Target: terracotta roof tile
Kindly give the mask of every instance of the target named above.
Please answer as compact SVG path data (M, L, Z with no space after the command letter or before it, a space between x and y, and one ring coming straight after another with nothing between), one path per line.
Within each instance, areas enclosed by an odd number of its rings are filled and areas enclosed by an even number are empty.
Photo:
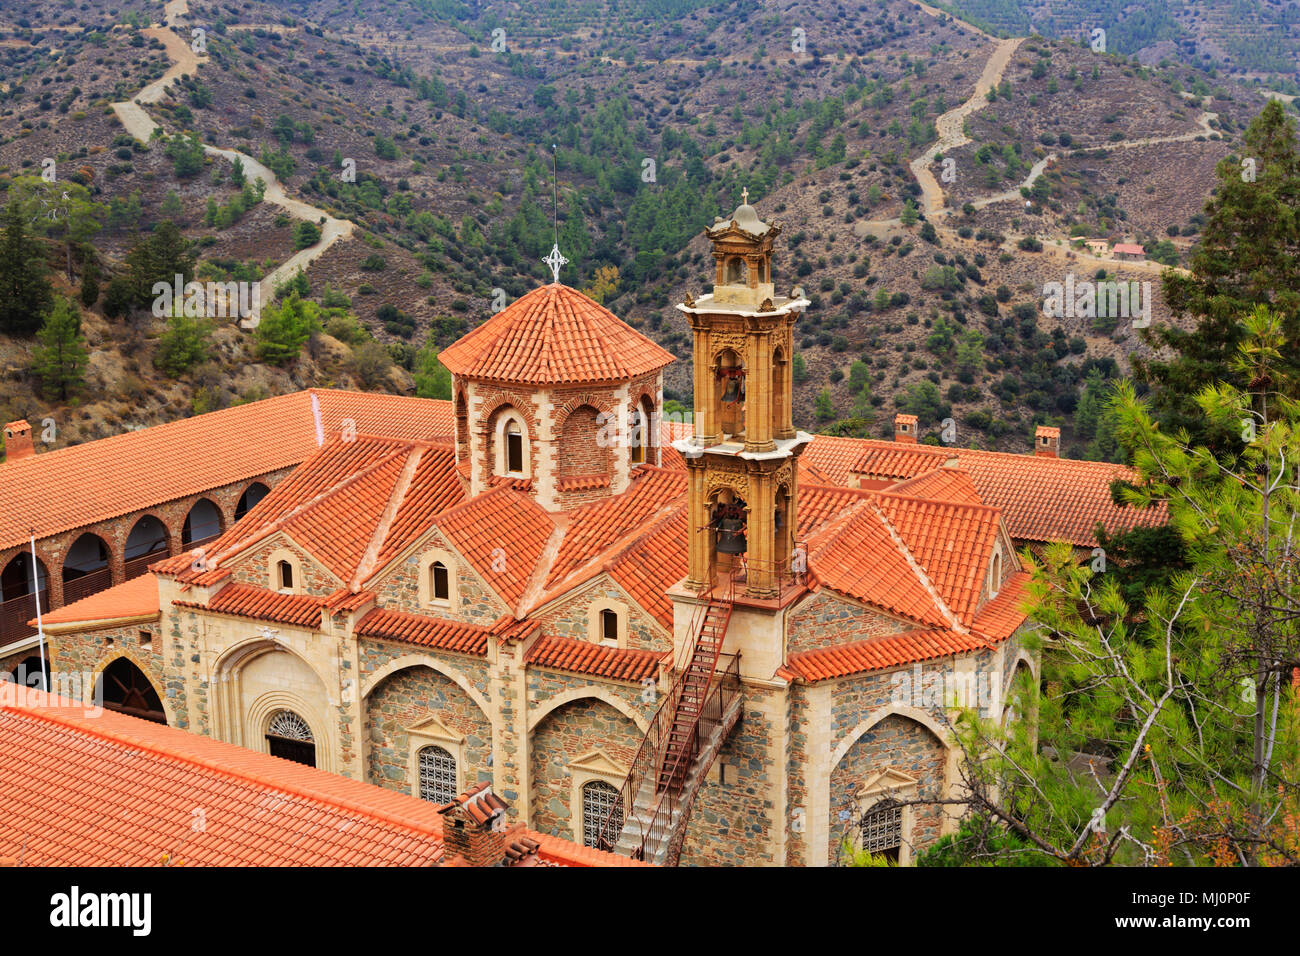
M861 454L851 467L851 476L861 475L873 479L909 479L932 471L955 457L949 450L920 444L883 442L877 444L889 446L884 448L873 448Z
M940 467L913 478L889 486L887 490L892 493L908 495L912 497L946 501L962 504L984 504L970 476L967 472L952 467Z
M488 585L513 609L518 605L555 528L554 519L528 495L505 488L493 489L439 515L434 523L452 542Z
M1024 571L1017 571L1006 580L997 595L980 608L972 623L972 630L995 641L999 641L1008 637L1023 624L1027 616L1023 608L1029 596L1028 589L1030 574Z
M610 563L607 570L611 578L666 629L671 632L673 625L673 604L666 592L668 587L685 577L689 569L688 540L689 521L687 509L683 506L657 521L640 536L636 544Z
M860 673L891 668L987 648L989 643L973 635L964 635L952 630L941 629L913 630L885 637L868 639L791 654L783 670L783 676L794 675L810 682L847 676Z
M489 636L493 633L491 628L419 614L376 608L368 613L358 622L355 633L359 636L382 638L416 645L481 656L486 655Z
M452 373L476 379L528 385L552 385L622 381L661 369L673 361L673 355L626 325L611 312L576 290L554 283L531 291L442 351L438 357Z
M311 389L35 455L0 465L0 550L26 541L29 527L41 538L225 485L233 484L301 463L318 449L312 398L319 404L324 435L336 434L349 418L360 432L382 432L393 437L426 439L453 434L451 402L325 389Z
M0 705L0 818L0 854L31 866L154 866L166 861L185 866L430 866L444 860L443 820L435 805L410 796L191 733L107 711L89 712L81 704L33 691L27 697L37 703ZM623 858L520 828L515 837L537 843L539 855L554 865L597 866L639 865ZM204 828L194 828L195 808L204 810Z
M156 616L161 612L157 578L153 574L145 573L122 583L84 598L42 615L42 623L47 626L55 626L73 623L88 625L92 622L108 621ZM36 626L34 617L30 626Z
M981 593L988 564L999 527L998 510L986 506L934 501L890 493L882 493L877 496L879 507L938 591L947 607L964 625L969 626Z
M634 683L657 675L659 662L664 655L655 651L607 647L593 642L560 636L545 636L536 641L526 654L528 664Z
M210 596L208 604L186 601L174 601L175 606L252 619L271 621L301 627L319 629L322 622L321 614L326 599L304 594L285 594L248 584L230 584Z

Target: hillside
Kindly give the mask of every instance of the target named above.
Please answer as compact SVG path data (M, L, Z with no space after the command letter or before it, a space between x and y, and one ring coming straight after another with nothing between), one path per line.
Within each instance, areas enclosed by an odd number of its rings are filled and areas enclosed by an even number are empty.
M1043 317L1043 284L1106 270L1114 277L1153 282L1155 321L1166 321L1155 264L1097 260L1068 245L1072 235L1142 243L1176 261L1192 247L1216 167L1262 102L1255 91L1190 67L1147 68L1058 39L1002 40L909 1L709 5L687 1L571 4L565 17L512 3L461 4L452 0L205 3L161 2L88 0L74 18L57 3L31 3L20 18L0 13L0 186L39 173L46 157L107 210L92 246L106 277L122 273L128 252L163 218L176 220L198 254L200 279L262 281L266 297L303 262L311 297L341 296L397 366L385 370L360 333L336 323L286 368L259 363L249 333L230 323L215 330L211 359L173 379L153 366L164 322L147 314L109 320L101 298L82 321L93 352L87 392L65 408L33 397L29 340L0 340L0 415L59 421L58 445L311 384L410 390L418 348L444 345L549 275L539 260L553 244L551 149L558 172L558 242L570 262L561 276L676 353L665 394L689 405L689 338L672 304L712 282L702 227L737 203L743 185L763 217L783 223L776 284L804 286L815 302L798 330L806 376L796 391L796 418L802 426L882 435L896 406L920 412L926 431L953 416L961 443L1025 449L1035 421L1063 424L1071 448L1073 412L1089 368L1119 375L1140 346L1129 323ZM236 152L271 185L263 202L239 210L231 163ZM202 167L184 172L166 145L173 134L196 136ZM299 223L324 217L324 234L300 250ZM594 289L598 270L613 266L618 283ZM824 388L834 412L813 407Z

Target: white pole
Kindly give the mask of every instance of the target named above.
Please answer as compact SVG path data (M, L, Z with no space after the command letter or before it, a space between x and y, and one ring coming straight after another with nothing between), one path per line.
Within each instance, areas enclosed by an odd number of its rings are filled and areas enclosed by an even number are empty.
M39 570L41 566L38 562L35 546L34 529L29 531L33 568L33 578L35 589L35 597L38 632L38 642L41 665L42 691L49 691L49 686L46 674L43 626L41 617L40 584L40 577Z

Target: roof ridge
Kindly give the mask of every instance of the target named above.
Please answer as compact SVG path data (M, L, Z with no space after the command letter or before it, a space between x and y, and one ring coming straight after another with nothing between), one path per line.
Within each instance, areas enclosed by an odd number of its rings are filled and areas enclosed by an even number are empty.
M427 447L407 448L407 460L391 490L385 508L372 532L370 539L347 586L353 592L359 590L362 583L374 568L381 548L404 499L411 486L415 473Z
M545 583L557 558L570 526L568 516L561 513L539 556L525 585L515 609L516 619L527 617L527 610L532 602L545 593Z
M880 507L877 501L871 501L868 506L871 511L880 521L922 586L930 595L941 615L948 621L951 628L962 634L967 633L965 627L947 605L925 569L915 557L902 537Z
M880 489L875 491L876 497L885 497L929 504L938 506L971 509L978 509L1000 515L1002 510L994 505L990 505L983 502L960 502L939 498L932 498L919 495L902 493L892 489ZM929 472L904 481L914 481L933 474L933 472Z
M284 531L288 524L307 514L333 495L353 486L362 479L370 476L374 471L391 463L397 457L410 449L400 448L392 451L368 465L326 488L309 500L300 504L239 542L237 546L233 545L207 561L207 571L216 570L227 557L241 552L277 532ZM356 444L352 441L344 441L341 437L329 441L317 451L323 451L336 443L341 444ZM375 439L386 442L407 444L411 440L391 438ZM300 473L295 471L293 477Z
M402 817L390 811L363 806L345 797L283 778L270 781L241 770L236 770L211 758L200 755L188 747L182 752L164 748L144 735L136 735L128 726L114 733L107 730L104 723L84 724L79 719L59 713L65 707L49 706L19 707L13 704L0 703L0 711L57 725L111 743L139 748L153 755L199 766L213 773L261 787L286 792L299 797L330 804L345 811L379 819L388 824L419 829L441 840L443 835L442 827L411 817ZM212 745L243 749L234 744L197 734L190 734L177 728L166 728ZM47 698L67 702L67 708L85 707L84 703L37 691ZM157 726L124 714L113 714L114 719L137 720L149 727ZM362 784L345 777L338 777L351 783ZM97 720L112 712L104 711Z

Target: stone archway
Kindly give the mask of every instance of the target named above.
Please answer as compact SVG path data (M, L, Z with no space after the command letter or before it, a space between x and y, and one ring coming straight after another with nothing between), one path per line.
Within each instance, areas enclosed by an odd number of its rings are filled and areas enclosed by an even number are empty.
M123 655L108 662L99 672L96 682L93 701L105 709L157 723L168 724L167 716L159 691L147 673L128 657Z

